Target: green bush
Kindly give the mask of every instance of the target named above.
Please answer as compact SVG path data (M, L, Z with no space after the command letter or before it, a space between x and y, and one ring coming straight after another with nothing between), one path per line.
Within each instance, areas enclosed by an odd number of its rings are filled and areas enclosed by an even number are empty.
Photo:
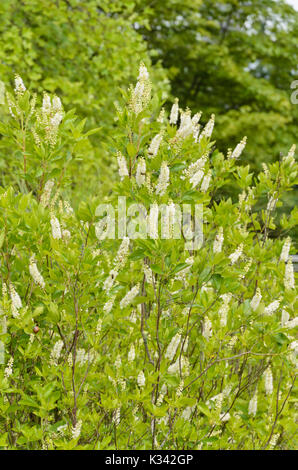
M269 237L276 224L276 207L280 206L282 195L296 183L298 166L294 158L294 147L281 161L268 165L255 178L247 165L238 162L246 139L226 155L216 150L212 137L214 116L200 132L198 115L191 117L190 111L179 111L174 103L169 120L151 94L151 84L145 67L141 64L138 85L123 93L125 105L117 110L117 143L120 180L103 199L97 195L81 201L77 211L64 199L68 181L68 155L73 155L80 139L89 139L72 113L64 113L58 98L44 97L42 106L33 108L32 98L20 79L16 78L16 93L6 101L12 117L1 124L1 135L15 145L16 153L11 155L11 184L0 189L1 252L0 273L2 284L1 309L4 364L0 366L0 445L2 449L291 449L296 447L295 369L297 365L297 342L295 336L297 303L293 266L289 258L291 242L286 233L298 222L298 209L280 219L284 235L274 240ZM183 203L203 207L204 242L199 249L188 241L186 220L181 228L185 238L163 238L157 234L156 208L165 203L169 233L174 229L173 218ZM104 238L102 231L112 228L112 218L99 216L98 205L103 202L117 208L118 197L126 197L127 207L133 202L148 211L148 217L129 215L127 227L148 222L149 236L143 239L117 234L117 239ZM232 182L239 187L239 200L219 198L222 188ZM265 195L268 201L266 210L256 210L259 199ZM28 147L22 149L25 134Z

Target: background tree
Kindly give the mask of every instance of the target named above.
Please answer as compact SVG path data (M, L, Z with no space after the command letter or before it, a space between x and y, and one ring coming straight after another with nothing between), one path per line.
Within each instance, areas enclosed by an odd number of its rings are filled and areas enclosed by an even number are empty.
M150 30L143 30L144 37L148 40L148 47L158 51L157 60L161 59L164 66L168 71L172 86L172 93L180 98L181 106L188 106L197 111L202 110L208 116L212 113L216 113L218 125L215 129L215 136L219 148L225 149L232 141L235 145L244 134L248 136L246 158L259 167L261 151L265 161L277 159L280 152L288 152L289 143L295 142L298 119L298 107L293 105L290 100L292 91L290 85L297 77L298 53L297 49L298 33L298 13L284 1L264 0L253 1L235 0L205 0L201 2L174 2L177 6L169 11L167 7L162 7L159 2L150 2L153 13L150 20Z

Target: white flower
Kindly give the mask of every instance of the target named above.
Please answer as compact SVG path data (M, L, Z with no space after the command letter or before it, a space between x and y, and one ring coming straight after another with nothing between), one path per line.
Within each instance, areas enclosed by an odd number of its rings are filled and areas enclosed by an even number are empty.
M53 214L50 221L52 229L52 235L54 239L61 239L62 237L61 229L59 221Z
M177 223L176 212L176 208L174 203L170 200L169 204L161 208L162 217L161 230L161 237L162 239L166 239L175 238L177 231Z
M78 348L76 354L76 360L78 364L78 365L83 366L87 361L88 363L88 353L82 348Z
M295 281L293 265L292 261L289 257L289 259L285 267L285 271L284 282L285 289L295 289Z
M270 212L274 210L277 202L278 200L274 195L272 197L271 195L268 201L267 207L267 211Z
M114 264L117 268L117 270L118 270L122 269L125 265L128 256L130 240L128 237L124 237L122 242L120 246L114 262Z
M63 114L60 112L56 112L52 118L50 119L50 123L54 129L56 129L60 126L59 125L63 118Z
M157 119L157 122L162 123L165 121L165 110L166 109L162 108L159 115Z
M286 322L284 326L285 328L290 329L296 328L298 325L298 317L295 317L295 318Z
M2 296L5 297L7 296L7 286L5 282L3 282L2 287Z
M243 274L241 274L239 275L239 279L244 279L246 274L247 274L250 269L253 260L250 258L246 264L243 269Z
M230 420L231 416L229 412L224 413L224 412L220 414L220 418L222 422L226 422Z
M257 287L256 292L250 303L250 305L253 311L256 311L259 305L262 298L262 296L261 292L259 288L258 289Z
M74 427L73 427L71 432L73 440L74 439L78 439L80 435L81 432L82 420L79 420Z
M62 237L64 241L68 241L71 237L71 234L69 230L65 229L62 232Z
M269 450L273 450L274 449L276 445L280 435L279 433L275 433L270 440L269 445L268 443L268 448Z
M110 313L111 309L112 310L115 300L115 296L112 297L105 303L103 307L103 311L106 313Z
M262 165L263 171L266 177L269 178L270 178L270 174L267 164L263 162Z
M185 260L185 264L186 263L190 265L186 267L179 272L175 275L175 280L179 280L185 283L187 276L191 270L192 266L194 262L194 258L191 256Z
M193 126L196 126L200 120L202 113L200 112L198 113L196 113L192 118L192 122Z
M145 386L145 381L146 383L144 372L142 371L140 371L137 378L137 382L139 387L142 388Z
M15 78L15 93L18 94L22 95L26 90L26 88L23 82L23 81L20 76L16 75Z
M67 430L67 424L59 426L57 428L58 435L59 433L61 436L65 436L64 435Z
M294 143L290 149L287 155L287 156L284 157L283 160L285 163L290 165L291 167L295 161L294 155L295 155L296 146Z
M6 367L4 371L4 377L7 378L11 376L13 372L13 364L14 360L13 357L11 357L8 362Z
M147 69L144 63L141 63L139 67L139 71L138 80L145 81L149 79L149 74Z
M201 181L204 176L204 171L202 170L200 170L195 173L194 173L190 179L190 183L192 184L192 188L195 188Z
M54 345L54 346L51 352L50 359L50 363L53 365L57 365L63 346L63 342L62 340L58 340Z
M238 248L237 248L235 252L232 253L229 257L230 260L232 265L236 263L242 254L243 248L243 244L241 243Z
M178 98L176 98L174 104L172 106L170 116L170 124L174 124L174 126L177 122L179 113L179 107L178 102L179 102Z
M189 337L186 337L186 341L185 339L183 347L181 345L181 349L184 351L182 352L186 352L188 347L189 339Z
M149 266L145 263L143 265L143 270L145 277L146 282L153 285L154 283L154 278L153 273Z
M167 348L165 355L166 358L170 360L168 361L172 361L175 356L178 347L181 339L181 336L178 332L174 337L172 337L171 341Z
M55 95L52 99L52 109L54 113L63 111L62 110L62 105L61 101L59 97Z
M46 93L45 92L43 96L42 109L42 113L44 116L48 116L51 112L51 106L52 108L50 96Z
M292 238L288 237L285 242L282 248L281 254L280 256L280 260L286 262L288 261L289 253L291 245L291 239Z
M121 301L120 304L120 308L122 309L126 307L131 303L138 293L139 291L139 284L137 284L129 291Z
M193 134L194 142L197 143L200 130L201 125L200 127L200 125L196 125L195 127L194 125Z
M165 384L163 384L161 388L161 390L156 402L156 406L161 406L162 403L167 392L167 388Z
M156 194L158 194L161 196L165 194L167 187L169 183L169 176L170 174L167 162L162 162L159 176L156 188Z
M222 392L210 398L210 400L208 400L206 404L209 405L210 403L210 401L214 403L215 412L216 411L219 413L221 411L224 397L224 395Z
M171 374L179 374L180 370L180 358L179 356L175 362L176 363L171 364L168 369L168 373ZM189 364L188 359L183 356L181 356L181 370L185 375L189 375Z
M42 289L43 288L45 287L45 283L44 280L37 267L35 259L35 255L34 255L30 257L29 271L35 283L39 285Z
M138 162L136 170L136 182L139 187L143 185L145 183L146 177L146 163L144 158L140 158L138 161Z
M96 330L96 336L99 336L100 333L102 328L102 320L103 319L99 318L97 323Z
M130 89L131 93L131 97L129 105L133 112L137 115L146 107L150 100L151 94L151 85L148 72L146 67L142 62L139 68L139 72L138 81L134 89L132 88Z
M237 335L236 335L234 336L230 339L230 340L227 345L228 347L228 348L232 349L235 345L237 343L238 339Z
M281 326L284 327L287 323L290 317L288 312L284 309L282 310L281 321Z
M40 203L43 207L47 207L48 203L49 205L52 190L54 185L54 181L52 180L48 180L45 185L44 188L43 192L40 199Z
M203 330L202 334L205 339L208 340L212 335L212 324L208 317L206 317L203 323Z
M131 345L128 355L128 362L130 363L134 361L135 357L135 350L134 345Z
M71 207L69 202L65 200L64 203L64 207L67 215L71 215L73 212L73 208Z
M119 152L117 154L117 158L119 169L119 175L121 179L122 180L125 176L129 176L129 175L128 171L125 157Z
M176 134L177 139L184 139L193 133L193 129L194 127L191 119L191 115L190 110L185 110L187 111L181 111L180 121L180 125L178 130Z
M237 145L229 157L229 158L233 158L235 159L239 158L246 145L247 137L245 136L240 143L237 144Z
M13 318L19 318L20 316L18 309L15 307L13 303L12 303L11 307L11 311Z
M264 314L269 315L273 314L279 307L280 303L280 300L275 300L277 301L274 301L267 306L264 311Z
M163 138L163 134L161 133L160 133L156 135L155 136L152 140L148 149L148 153L150 158L154 157L157 155L159 148L160 145Z
M215 253L219 253L222 251L222 247L224 239L223 232L223 227L219 227L219 229L214 241L213 246L213 252Z
M114 269L112 269L109 274L109 275L105 281L103 287L103 288L107 293L111 289L118 274L118 271Z
M257 409L258 400L257 391L256 391L251 399L249 403L248 410L248 414L254 416L256 415Z
M126 390L126 380L123 378L119 378L118 380L118 384L119 384L122 391Z
M193 411L194 407L193 407L187 406L189 407L186 407L183 411L181 415L181 418L185 420L185 421L189 421L190 416Z
M211 171L207 171L209 172L204 176L201 186L201 190L204 194L208 190L211 179Z
M200 133L199 141L203 138L201 137L206 137L207 139L211 137L213 130L214 126L214 122L215 118L214 114L212 114L210 119L203 130L201 134Z
M51 145L52 147L56 144L59 126L63 118L63 114L61 111L57 111L52 117L46 119L49 119L45 128L46 133L45 137L45 141Z
M223 303L220 308L218 313L220 318L220 325L223 327L225 327L227 323L227 316L229 309L229 304L231 300L232 296L233 295L229 293L227 294L223 294L221 297L223 301Z
M181 177L181 179L189 178L190 182L191 182L192 177L198 172L203 169L206 163L207 159L207 154L206 154L201 157L201 158L194 162L190 164L188 168L184 170L183 169L183 174Z
M116 408L118 409L114 410L113 414L113 418L112 419L116 427L117 426L120 424L120 408Z
M132 310L132 312L130 316L129 321L130 321L135 324L137 320L137 314L136 310Z
M273 392L273 379L272 372L270 367L269 367L265 370L264 374L264 378L265 388L266 395L271 395Z
M149 237L153 239L158 239L158 219L159 209L157 204L156 202L152 204L151 203L148 219L148 229Z
M9 285L10 295L13 307L17 310L21 308L22 308L22 302L20 297L16 291L13 285L11 284Z
M289 349L294 351L295 354L298 354L298 341L296 340L292 342L291 342L288 347L289 347Z
M181 380L178 387L177 386L176 395L176 399L179 399L181 396L183 392L184 384L184 380Z

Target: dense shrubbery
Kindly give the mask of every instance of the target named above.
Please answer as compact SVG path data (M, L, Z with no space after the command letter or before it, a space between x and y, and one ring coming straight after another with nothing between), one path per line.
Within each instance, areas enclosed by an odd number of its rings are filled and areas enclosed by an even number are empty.
M146 8L142 8L140 13L136 13L134 3L121 0L106 1L84 0L61 0L57 2L49 2L45 0L33 0L21 2L17 0L3 0L0 5L0 79L8 90L13 74L20 73L32 92L42 92L55 93L60 96L67 111L75 107L82 120L86 119L87 130L95 127L99 128L97 134L93 136L88 145L85 141L80 143L84 151L84 157L69 173L74 185L79 187L72 196L76 205L80 198L79 193L104 192L109 188L114 173L113 166L106 149L108 137L116 135L117 129L114 122L114 104L122 97L118 87L128 86L134 78L135 71L142 59L149 67L151 60L146 43L142 37L132 26L133 22L146 23ZM13 148L2 147L0 141L0 184L9 183L11 173L7 166L10 162L5 158L6 152L14 152ZM157 63L151 73L155 89L162 90L165 98L168 94L168 87L165 73ZM0 106L0 117L4 110Z
M282 197L298 180L293 148L280 161L268 166L254 178L248 166L238 162L246 140L225 155L216 150L212 137L214 117L203 128L199 128L199 115L192 116L174 105L169 119L151 96L149 78L145 67L141 66L137 85L123 95L126 105L117 109L117 140L120 180L104 200L116 207L117 196L125 196L127 203L142 204L148 211L148 218L138 218L138 223L147 222L150 235L147 239L110 240L100 237L101 222L95 211L102 199L96 196L83 199L77 211L65 199L69 173L78 145L84 159L84 148L79 144L89 139L72 112L64 114L59 98L45 95L41 106L33 101L20 79L16 78L16 94L6 97L10 118L1 125L1 133L9 146L14 143L16 151L9 163L11 184L0 189L1 252L0 271L2 285L1 308L5 362L0 368L0 447L12 449L150 449L291 449L295 447L295 376L297 345L294 334L297 306L293 267L289 257L291 246L287 233L298 221L297 208L280 220L284 236L272 241L270 234L276 224L276 209ZM202 205L204 216L204 244L197 250L185 249L185 239L164 239L157 237L156 204L166 204L169 227L177 207L184 203ZM239 200L219 198L223 187L232 183L239 188ZM266 210L256 211L258 200L266 195L268 201ZM128 218L130 225L136 220L132 213Z

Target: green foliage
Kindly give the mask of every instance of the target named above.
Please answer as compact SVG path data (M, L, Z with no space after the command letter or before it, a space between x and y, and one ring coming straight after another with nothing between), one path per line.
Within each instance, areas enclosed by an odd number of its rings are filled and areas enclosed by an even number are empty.
M202 110L205 116L215 113L218 125L214 133L219 150L226 150L228 146L234 145L246 134L248 138L246 158L259 171L261 162L276 160L281 153L287 153L288 142L295 142L297 133L298 107L290 102L292 91L291 84L297 77L297 69L298 13L284 1L266 0L251 1L241 0L205 0L201 2L173 2L172 8L168 9L166 3L154 2L150 24L150 30L144 29L143 33L150 49L158 51L156 58L161 59L171 81L173 95L179 97L182 106L188 106L195 111Z
M9 165L11 183L0 190L0 274L2 285L0 305L5 362L0 368L0 448L6 449L295 449L297 390L294 383L297 364L297 342L295 338L297 303L291 262L287 260L290 240L283 237L298 223L297 210L282 218L283 236L272 239L282 195L297 184L297 165L292 152L254 177L248 166L237 165L232 153L227 157L215 148L212 138L212 121L197 135L197 115L191 120L190 112L181 112L179 128L160 112L158 97L151 98L147 70L141 65L138 84L123 95L126 106L118 107L116 123L118 158L121 179L105 197L84 197L76 211L64 200L72 159L68 165L67 154L74 155L81 138L88 139L81 124L72 112L64 114L57 101L44 98L42 108L32 108L32 97L19 80L16 95L7 99L12 115L1 123L1 134L16 146ZM118 196L126 196L126 201L141 204L150 212L154 204L202 204L204 216L204 242L200 249L186 248L184 239L155 238L114 240L99 236L101 220L96 210L102 201L116 206ZM239 199L217 198L224 186L231 184L238 186ZM259 200L267 197L266 210L258 210ZM51 121L58 106L62 121ZM25 153L21 146L25 134L28 145ZM153 231L153 219L147 226Z

